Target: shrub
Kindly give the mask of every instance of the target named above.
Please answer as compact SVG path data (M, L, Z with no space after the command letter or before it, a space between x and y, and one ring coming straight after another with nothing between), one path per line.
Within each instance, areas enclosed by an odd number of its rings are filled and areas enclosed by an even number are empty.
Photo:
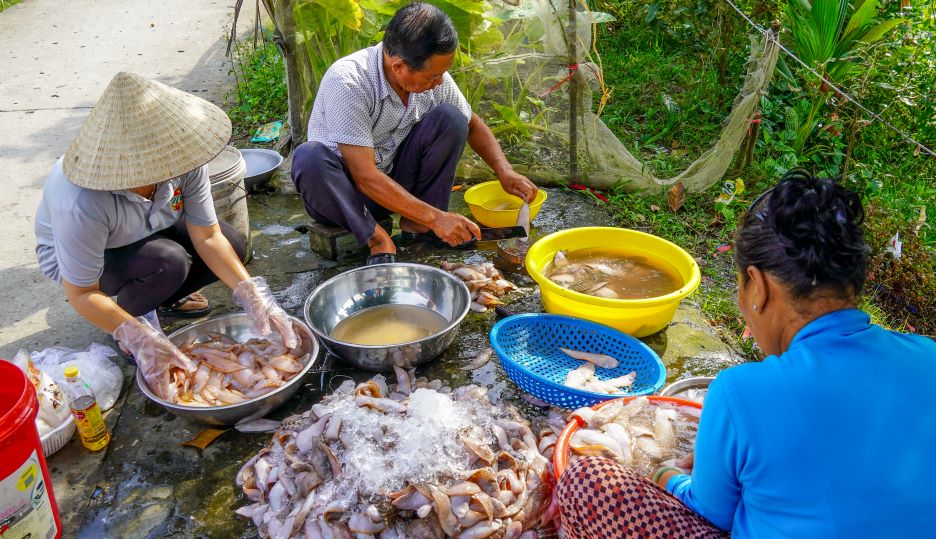
M936 255L932 248L923 243L920 229L927 225L919 220L909 221L900 219L896 213L875 201L867 206L866 238L873 251L870 263L865 293L868 299L880 307L886 315L887 324L901 330L907 330L929 335L936 335ZM903 244L900 257L896 258L888 249L891 238L898 233Z

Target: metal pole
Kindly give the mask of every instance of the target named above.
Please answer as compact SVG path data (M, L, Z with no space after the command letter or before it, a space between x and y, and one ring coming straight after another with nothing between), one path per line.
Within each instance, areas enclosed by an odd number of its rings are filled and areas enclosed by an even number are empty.
M569 82L570 86L569 91L569 178L570 182L578 180L577 159L577 131L579 91L578 85L579 75L576 67ZM577 33L576 24L578 0L569 0L568 4L569 12L568 36L569 56L568 65L577 65Z

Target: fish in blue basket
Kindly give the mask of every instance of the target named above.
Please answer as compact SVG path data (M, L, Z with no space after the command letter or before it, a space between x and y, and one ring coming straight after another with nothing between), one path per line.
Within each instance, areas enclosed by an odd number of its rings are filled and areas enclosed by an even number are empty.
M623 389L632 386L637 375L635 370L625 375L611 379L601 380L595 373L595 364L586 362L578 368L573 370L568 373L564 383L568 387L603 394L608 394L612 395L621 393Z
M619 363L617 359L611 356L604 354L597 354L588 352L572 350L567 348L559 347L562 352L576 359L592 363L596 366L608 369L616 369Z

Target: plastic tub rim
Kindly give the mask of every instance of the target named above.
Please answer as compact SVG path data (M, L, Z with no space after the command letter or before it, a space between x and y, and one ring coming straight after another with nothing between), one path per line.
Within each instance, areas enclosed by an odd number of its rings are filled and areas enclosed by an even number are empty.
M580 418L573 415L559 435L555 445L552 459L554 476L558 481L569 464L568 451L568 445L572 435L586 423ZM698 409L701 413L703 405L696 402L681 398L657 395L648 395L647 398L653 402L669 403ZM633 399L641 397L640 395L611 399L595 404L589 407L596 410L617 400L622 400L626 403Z

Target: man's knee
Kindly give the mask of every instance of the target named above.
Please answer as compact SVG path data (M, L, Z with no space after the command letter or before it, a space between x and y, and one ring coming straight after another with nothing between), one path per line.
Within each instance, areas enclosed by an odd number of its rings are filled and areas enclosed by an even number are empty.
M322 173L329 169L343 169L343 165L339 157L331 150L319 141L302 143L294 152L291 173L294 183L299 187L302 181L313 176L318 177L329 175Z
M468 120L460 109L454 105L449 103L444 103L433 108L425 119L431 118L438 126L442 127L446 134L457 139L467 139L468 133Z

